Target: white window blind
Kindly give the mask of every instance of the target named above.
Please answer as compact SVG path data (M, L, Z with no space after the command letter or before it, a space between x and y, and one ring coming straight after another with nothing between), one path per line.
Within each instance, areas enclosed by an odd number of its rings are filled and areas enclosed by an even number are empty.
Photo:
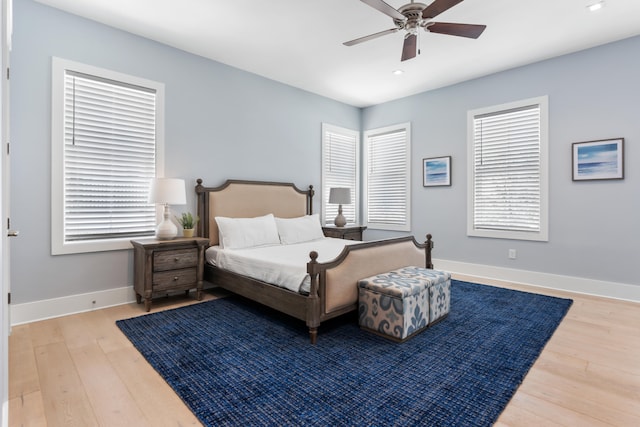
M373 130L365 132L366 192L366 219L368 227L377 229L410 231L410 123Z
M322 124L322 202L323 224L333 224L339 206L328 203L330 189L335 187L350 188L352 204L342 206L344 215L348 224L358 223L359 199L359 132L327 124Z
M472 118L471 154L473 184L471 235L482 235L494 237L525 238L540 240L539 236L546 235L544 220L546 202L543 184L546 180L543 174L546 169L543 165L545 147L543 135L542 114L543 105L536 99L533 104L521 103L511 105L504 109L475 113ZM482 231L495 234L482 234Z
M131 237L153 236L156 223L156 206L147 202L150 179L157 174L158 150L158 88L144 86L66 67L60 71L62 80L61 127L59 131L62 143L58 149L54 134L54 150L61 150L54 158L52 185L61 186L61 192L57 189L52 193L61 195L60 200L51 201L60 212L53 220L54 224L53 253L87 252L76 247L83 242L99 242L109 240L128 241ZM75 245L76 249L62 249L68 244ZM94 250L107 250L93 245Z
M155 176L155 92L74 72L68 70L65 77L65 205L65 237L66 241L152 235L155 225L155 207L147 202L149 180Z

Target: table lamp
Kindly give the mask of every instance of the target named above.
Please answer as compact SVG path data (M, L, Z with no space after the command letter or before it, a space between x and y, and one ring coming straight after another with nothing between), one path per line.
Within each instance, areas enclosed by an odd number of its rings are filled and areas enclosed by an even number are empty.
M164 204L163 221L157 226L155 235L157 239L164 240L169 240L175 238L178 233L177 226L170 220L170 204L177 205L186 205L186 199L185 182L181 179L163 178L153 178L151 182L149 194L149 203Z
M338 214L334 220L334 224L338 227L344 227L347 221L346 220L342 213L342 204L351 204L350 188L330 188L329 203L339 205L338 210Z

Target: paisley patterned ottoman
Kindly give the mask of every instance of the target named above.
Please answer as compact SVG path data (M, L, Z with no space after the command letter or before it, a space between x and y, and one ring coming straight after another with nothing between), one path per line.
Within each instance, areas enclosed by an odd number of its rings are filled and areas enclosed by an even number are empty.
M450 303L450 273L412 266L403 268L380 274L363 279L358 282L359 294L359 324L363 328L397 341L404 341L434 323L442 319L449 313Z

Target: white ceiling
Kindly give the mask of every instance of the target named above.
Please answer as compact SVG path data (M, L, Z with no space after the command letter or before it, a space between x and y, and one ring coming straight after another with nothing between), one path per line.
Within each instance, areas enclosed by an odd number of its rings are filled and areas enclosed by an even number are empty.
M586 7L598 0L466 0L438 16L434 21L484 24L488 27L478 40L420 32L420 55L410 61L400 62L404 31L349 47L343 46L343 42L394 27L392 19L358 0L155 0L36 0L42 3L78 15L299 88L359 107L369 106L534 62L640 34L640 0L606 0L604 7L596 12L589 12ZM387 0L388 5L398 8L408 2L404 0ZM401 68L405 73L397 77L391 73Z

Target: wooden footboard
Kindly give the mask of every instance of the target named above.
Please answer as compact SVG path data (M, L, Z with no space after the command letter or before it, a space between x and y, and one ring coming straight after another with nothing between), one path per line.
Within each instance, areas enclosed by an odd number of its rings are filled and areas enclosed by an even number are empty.
M347 246L335 260L325 263L317 263L318 253L310 252L311 261L306 266L311 279L311 285L307 303L309 316L307 322L312 343L316 343L317 335L317 329L321 322L357 309L358 295L358 289L357 284L359 280L373 275L408 266L423 266L427 268L433 268L431 257L431 251L433 247L432 236L428 233L426 242L420 245L412 236L384 240L367 242L362 244Z

